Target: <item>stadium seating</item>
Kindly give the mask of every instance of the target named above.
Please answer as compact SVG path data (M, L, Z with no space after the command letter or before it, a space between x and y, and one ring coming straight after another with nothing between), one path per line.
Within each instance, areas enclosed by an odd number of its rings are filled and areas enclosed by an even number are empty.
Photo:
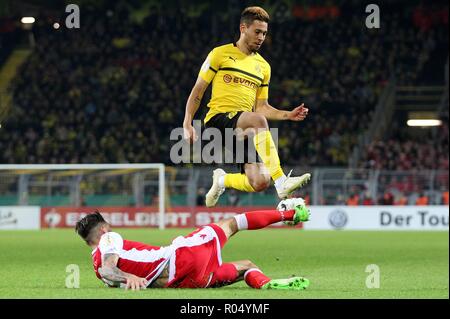
M211 32L210 23L204 16L191 18L171 12L152 13L140 24L133 22L126 11L122 10L110 16L96 12L84 12L83 25L92 32L79 32L67 29L53 30L43 26L36 26L36 48L13 84L15 107L6 124L13 128L23 124L28 128L23 135L12 129L0 137L0 144L5 151L0 154L0 162L9 163L151 162L169 162L169 131L182 124L185 103L200 66L209 50L219 44L232 41L236 30ZM276 107L290 109L304 101L310 109L309 119L302 123L272 123L281 129L281 143L289 146L282 149L282 156L289 164L306 163L312 166L345 166L358 133L362 132L370 121L371 113L379 95L391 72L397 75L402 84L411 84L416 80L418 59L430 53L432 47L417 48L417 43L436 41L437 35L432 32L424 34L415 29L410 15L389 17L388 12L385 19L387 26L379 31L367 32L355 19L348 29L347 12L333 20L304 21L299 19L291 21L288 26L274 20L262 53L273 67L269 101ZM31 104L38 111L31 117L24 116ZM396 32L387 36L388 29L395 26Z

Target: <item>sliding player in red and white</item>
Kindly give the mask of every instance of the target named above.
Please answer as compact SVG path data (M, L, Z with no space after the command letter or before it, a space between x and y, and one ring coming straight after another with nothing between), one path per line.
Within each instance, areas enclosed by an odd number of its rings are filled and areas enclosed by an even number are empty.
M76 231L93 250L92 255L95 273L108 287L119 287L135 290L146 288L202 288L219 287L232 284L244 279L248 286L258 289L292 289L297 290L304 289L309 285L309 281L302 277L294 277L286 279L272 279L264 274L258 267L249 260L245 260L222 263L221 251L228 239L239 231L260 229L275 223L283 222L289 225L294 225L308 220L310 213L302 198L294 198L281 201L276 210L254 211L237 215L228 219L201 227L185 237L179 236L168 246L153 246L123 239L120 234L112 231L110 226L98 211L88 215L76 223Z

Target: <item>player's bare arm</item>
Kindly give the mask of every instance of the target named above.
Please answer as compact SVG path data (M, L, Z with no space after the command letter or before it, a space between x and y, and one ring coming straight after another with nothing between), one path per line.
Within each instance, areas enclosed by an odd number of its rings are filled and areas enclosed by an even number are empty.
M282 120L301 121L305 119L308 113L309 109L305 107L303 103L295 108L291 111L280 110L273 107L269 104L267 99L257 99L255 107L255 111L265 116L269 120Z
M204 94L209 84L204 80L202 78L198 77L196 82L194 86L191 91L190 95L187 101L186 106L185 116L183 124L184 132L184 138L188 141L193 142L197 140L197 136L194 128L192 124L193 119L199 107Z
M147 286L147 280L125 272L121 271L117 266L117 264L119 257L117 254L105 254L102 258L102 267L98 269L100 275L105 279L113 283L113 287L118 287L122 283L126 283L125 289L138 290L142 288L145 289Z

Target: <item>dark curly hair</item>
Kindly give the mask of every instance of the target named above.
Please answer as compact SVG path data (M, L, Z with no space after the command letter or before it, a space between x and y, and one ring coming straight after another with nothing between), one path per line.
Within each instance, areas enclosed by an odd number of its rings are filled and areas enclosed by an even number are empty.
M88 215L84 217L76 223L75 230L78 235L85 240L88 245L92 241L93 230L97 229L97 227L102 225L107 224L107 223L103 217L97 209L94 213L88 214Z

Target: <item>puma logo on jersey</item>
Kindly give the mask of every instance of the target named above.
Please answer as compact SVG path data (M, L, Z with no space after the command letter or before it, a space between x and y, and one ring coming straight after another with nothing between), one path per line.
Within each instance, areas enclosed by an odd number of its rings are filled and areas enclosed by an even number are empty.
M231 119L237 114L236 110L235 112L229 112L227 115L228 118Z
M228 57L233 60L235 63L236 61L236 59L230 56Z

